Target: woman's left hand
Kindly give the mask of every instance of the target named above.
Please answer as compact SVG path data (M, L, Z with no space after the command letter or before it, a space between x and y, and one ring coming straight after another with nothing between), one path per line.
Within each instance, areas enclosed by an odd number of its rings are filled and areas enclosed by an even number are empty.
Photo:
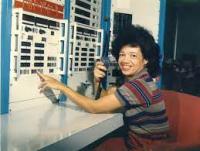
M37 73L37 74L39 77L41 81L41 83L39 87L37 87L41 90L39 91L42 92L46 89L53 88L51 89L61 90L64 85L65 84L63 84L57 80L52 77L42 74L38 72Z

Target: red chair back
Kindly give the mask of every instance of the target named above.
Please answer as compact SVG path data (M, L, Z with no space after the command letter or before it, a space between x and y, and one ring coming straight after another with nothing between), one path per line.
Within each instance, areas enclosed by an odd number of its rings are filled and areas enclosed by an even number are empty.
M177 92L165 90L162 90L166 105L166 108L169 120L171 135L175 137L178 144L189 146L194 145L200 145L200 97L197 97L190 95Z

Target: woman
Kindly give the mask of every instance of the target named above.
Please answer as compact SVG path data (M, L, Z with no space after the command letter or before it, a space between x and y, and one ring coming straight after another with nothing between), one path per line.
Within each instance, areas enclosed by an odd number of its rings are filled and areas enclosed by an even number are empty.
M117 36L112 45L112 53L118 62L121 71L125 79L123 84L119 87L115 89L112 88L107 95L100 97L97 101L79 94L60 82L48 76L39 73L42 82L39 88L43 91L48 88L56 89L61 91L71 99L71 100L82 108L91 113L104 113L114 111L114 110L123 108L125 127L127 127L127 135L125 135L124 139L120 139L115 142L121 142L121 150L150 148L151 144L156 144L160 139L166 139L169 126L165 111L165 107L161 92L157 87L154 79L159 75L160 71L159 61L160 57L159 52L159 48L151 34L147 30L142 27L132 25L123 31ZM97 86L100 81L105 75L106 68L102 62L97 62L94 69L94 75ZM105 142L105 145L101 145L98 149L103 149L112 150L113 145L108 147Z

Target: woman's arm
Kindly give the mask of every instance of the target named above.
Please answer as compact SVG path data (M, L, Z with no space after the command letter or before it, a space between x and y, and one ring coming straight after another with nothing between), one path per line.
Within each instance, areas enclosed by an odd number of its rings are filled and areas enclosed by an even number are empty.
M95 113L106 113L117 109L123 106L121 104L120 102L113 93L111 93L106 96L99 98L101 99L95 100L94 100L86 96L84 96L80 94L68 87L61 83L55 79L49 76L38 73L39 76L42 82L40 86L38 87L42 90L39 91L43 91L46 89L51 88L59 90L64 93L67 97L69 97L71 101L72 101L82 108L88 112Z
M75 103L85 110L92 113L105 113L113 111L121 107L122 106L120 102L117 99L114 94L114 93L107 95L102 97L97 100L94 100L88 97L82 95L74 91L68 87L63 87L61 91L67 96Z

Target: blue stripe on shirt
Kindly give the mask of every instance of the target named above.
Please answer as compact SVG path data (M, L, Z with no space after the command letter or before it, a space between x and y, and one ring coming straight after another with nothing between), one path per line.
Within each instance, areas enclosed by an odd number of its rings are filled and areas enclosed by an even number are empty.
M157 98L161 97L161 93L157 93L159 94L153 95L153 99L157 99Z
M125 98L123 94L121 94L121 93L117 88L116 92L122 99L124 103L125 101L125 106L128 107L126 106L130 106L130 104L126 97Z
M131 121L127 121L130 123L128 124L134 125L138 126L136 125L144 126L150 124L160 124L164 123L168 121L168 119L166 116L160 119L150 119L142 121L133 121L135 120Z
M140 94L143 98L144 99L147 106L148 107L149 107L151 103L149 102L151 102L149 98L148 97L140 87L134 82L130 82L132 86L134 86L136 89Z
M141 118L145 116L154 117L161 116L165 115L166 111L165 109L163 110L162 110L158 112L155 112L151 113L153 112L148 112L144 111L136 114L136 115L131 116L127 116L125 117L129 120L136 120L141 117Z

